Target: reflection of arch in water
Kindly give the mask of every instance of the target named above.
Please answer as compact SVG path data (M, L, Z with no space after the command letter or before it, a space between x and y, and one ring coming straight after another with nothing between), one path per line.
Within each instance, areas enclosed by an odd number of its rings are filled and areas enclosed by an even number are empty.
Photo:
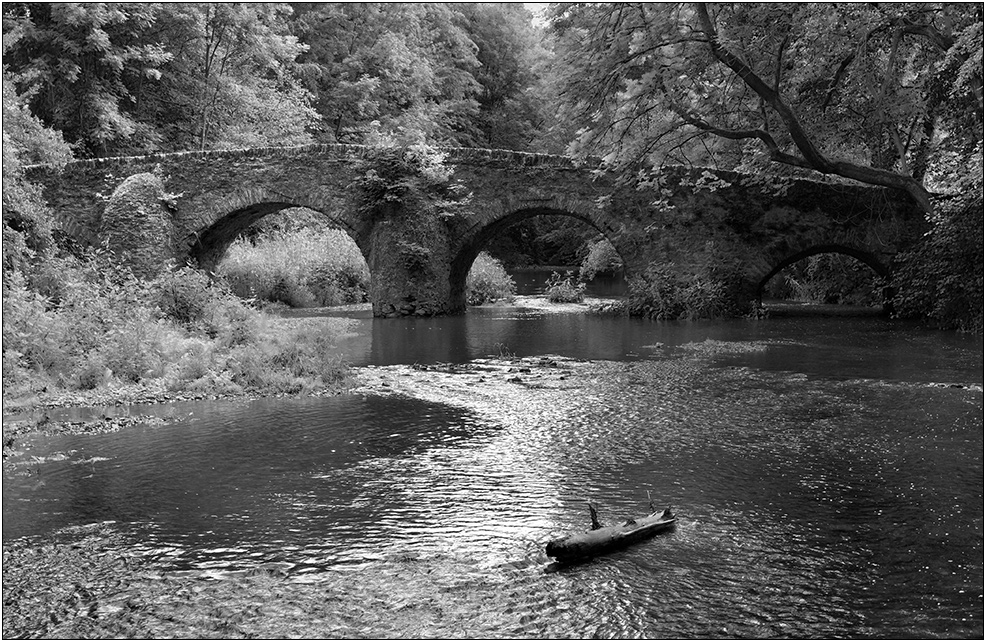
M762 304L763 291L770 280L785 268L814 255L831 253L847 255L870 267L885 282L884 293L884 308L889 312L889 304L892 294L889 286L890 272L888 268L871 253L845 246L834 244L813 246L790 256L779 263L762 278L757 287L756 296L758 303Z
M466 278L471 267L477 256L493 238L511 226L525 220L538 216L551 216L564 217L578 220L599 232L612 244L626 266L626 258L618 245L598 218L598 210L592 209L591 214L545 207L517 209L501 217L496 218L484 226L474 231L462 245L453 259L449 278L453 300L464 299Z
M389 320L385 323L371 321L370 332L371 340L369 362L376 366L415 363L462 363L481 355L472 354L468 339L469 335L467 328L470 318L463 315L424 318L410 317Z

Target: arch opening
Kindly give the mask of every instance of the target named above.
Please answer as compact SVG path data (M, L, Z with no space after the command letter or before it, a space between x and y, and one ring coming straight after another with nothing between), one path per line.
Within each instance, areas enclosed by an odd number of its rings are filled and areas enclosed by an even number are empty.
M294 206L293 204L284 202L265 202L254 204L234 210L221 217L197 236L189 251L189 255L201 269L212 270L220 263L231 243L256 222L269 215Z
M238 210L220 219L201 236L190 254L199 261L199 265L222 276L238 296L296 308L319 307L367 302L370 288L370 274L365 255L350 232L333 217L317 210L283 203L263 203Z
M464 295L468 275L478 256L484 251L496 259L514 276L522 278L525 271L543 277L545 270L571 271L576 279L582 277L582 267L586 267L587 281L599 276L599 282L608 279L617 284L614 288L622 291L625 259L615 245L590 217L569 211L547 208L529 208L514 211L484 226L467 239L453 260L450 275L451 290L454 297ZM531 287L520 282L519 287L523 293ZM587 264L585 260L591 256L591 261Z
M889 288L889 270L878 259L868 252L840 245L819 245L804 250L790 256L778 263L758 284L756 298L762 306L767 299L768 305L801 304L841 305L862 310L869 308L879 308L887 312L892 293Z

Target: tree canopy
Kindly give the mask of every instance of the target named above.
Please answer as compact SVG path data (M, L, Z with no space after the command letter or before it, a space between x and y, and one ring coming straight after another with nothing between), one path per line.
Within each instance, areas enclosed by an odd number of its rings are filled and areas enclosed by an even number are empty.
M936 167L981 152L983 112L982 91L982 5L936 4L722 4L554 4L550 20L562 56L566 113L580 124L581 133L570 149L574 153L601 152L611 165L626 168L642 161L695 163L762 169L769 163L905 190L926 210L930 210L926 180Z
M355 3L4 3L4 34L18 34L3 56L15 88L41 123L62 133L79 156L308 143L315 141L361 142L382 132L405 140L460 145L533 149L544 115L534 65L544 51L529 12L521 5L497 4Z

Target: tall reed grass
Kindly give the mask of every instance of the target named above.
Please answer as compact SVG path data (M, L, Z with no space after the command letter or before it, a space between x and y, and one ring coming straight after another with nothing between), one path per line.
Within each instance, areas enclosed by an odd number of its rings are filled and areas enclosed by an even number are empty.
M355 242L342 230L302 228L293 230L275 229L265 231L255 239L239 238L229 248L217 271L228 283L232 292L241 297L281 303L298 308L330 306L366 302L368 297L370 275L365 261Z

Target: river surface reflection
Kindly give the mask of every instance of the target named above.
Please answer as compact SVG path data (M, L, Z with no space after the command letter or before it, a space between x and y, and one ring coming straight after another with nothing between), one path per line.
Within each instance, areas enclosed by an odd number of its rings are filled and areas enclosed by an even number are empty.
M163 427L140 427L108 435L37 438L4 475L4 540L77 524L114 519L146 553L172 568L222 573L277 561L300 581L349 586L354 599L375 586L396 596L424 584L476 617L438 631L454 637L981 637L983 632L983 341L878 319L796 319L666 324L509 308L483 308L456 319L359 320L356 335L339 348L350 361L413 380L420 372L393 364L466 362L506 351L521 356L552 354L579 359L557 386L520 385L499 380L476 384L476 395L453 374L432 373L419 398L362 394L334 398L181 405L189 419ZM602 521L619 521L645 510L648 489L663 504L673 504L681 520L675 532L583 565L547 574L543 544L554 536L587 526L586 497L599 504Z

